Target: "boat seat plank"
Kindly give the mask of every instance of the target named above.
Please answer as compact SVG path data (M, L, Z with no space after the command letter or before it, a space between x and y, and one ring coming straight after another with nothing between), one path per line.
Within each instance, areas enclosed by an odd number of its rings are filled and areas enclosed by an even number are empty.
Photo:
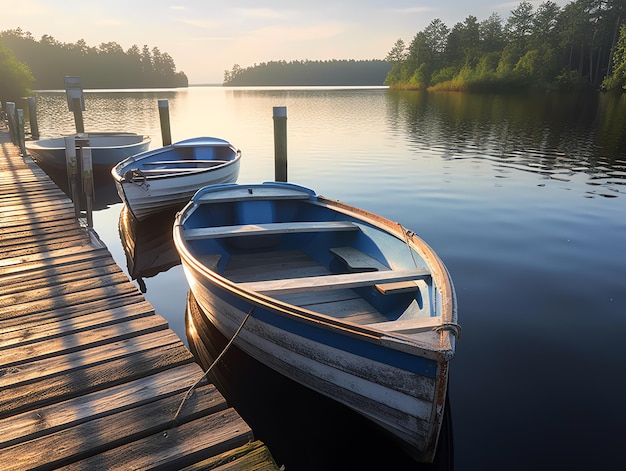
M249 200L257 200L255 201L270 200L274 201L283 200L308 200L312 196L308 193L288 188L256 188L253 190L242 185L241 187L236 187L231 189L225 194L222 192L208 192L200 196L196 201L204 203L214 203L233 202Z
M422 318L404 319L399 319L394 321L371 323L373 324L367 324L368 327L389 332L408 333L415 333L431 331L442 325L442 321L441 317L420 317Z
M206 171L207 169L206 167L194 168L189 167L187 168L172 168L150 169L144 169L140 170L143 175L149 176L168 175L176 173L178 174L191 173L197 173Z
M358 226L348 221L315 221L311 222L298 222L236 225L190 229L184 230L184 236L186 240L192 240L252 235L267 234L278 234L304 232L340 231L357 230Z
M195 160L175 160L167 161L165 160L161 161L145 162L141 164L144 166L152 166L163 165L167 166L172 165L183 164L198 165L196 166L206 165L211 166L225 164L231 161L225 160Z
M385 265L369 255L353 247L337 247L329 249L336 257L343 261L351 272L375 271L382 270L389 270L389 267Z
M418 290L418 284L413 280L408 281L398 282L380 284L376 284L375 286L381 294L386 295L397 294L409 292L414 292Z
M419 269L413 270L393 270L343 274L296 278L245 283L239 283L242 288L267 294L286 294L309 291L309 292L361 287L374 285L380 282L392 282L414 280L421 279L431 275L427 270Z

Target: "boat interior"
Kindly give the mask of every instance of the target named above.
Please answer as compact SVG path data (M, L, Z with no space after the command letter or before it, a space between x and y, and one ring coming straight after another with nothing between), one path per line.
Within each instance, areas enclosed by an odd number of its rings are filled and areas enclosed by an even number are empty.
M198 205L185 222L184 237L192 254L211 269L248 290L260 293L290 304L357 324L390 331L412 333L431 330L441 324L441 318L436 316L435 304L436 294L431 275L424 261L402 240L364 221L297 198L278 200L233 201ZM209 220L213 227L206 227Z
M227 164L232 161L237 157L237 152L229 146L208 146L204 147L200 146L196 147L188 146L190 147L175 147L164 153L156 153L152 156L133 163L133 167L139 168L144 175L161 175L165 173L169 174L178 172L182 173L198 171L199 172L215 167Z

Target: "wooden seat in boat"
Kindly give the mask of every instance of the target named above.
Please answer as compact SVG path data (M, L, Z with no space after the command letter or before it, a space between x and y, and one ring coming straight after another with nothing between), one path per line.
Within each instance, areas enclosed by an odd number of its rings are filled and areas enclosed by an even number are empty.
M428 271L423 269L413 270L392 270L317 276L262 281L256 282L241 283L240 286L246 289L272 295L305 292L323 291L367 286L371 286L381 282L396 282L422 279L431 275Z
M358 226L348 221L315 221L311 222L299 222L277 223L253 224L211 227L184 230L184 236L186 240L192 240L228 237L273 234L279 234L303 232L343 231L358 230Z

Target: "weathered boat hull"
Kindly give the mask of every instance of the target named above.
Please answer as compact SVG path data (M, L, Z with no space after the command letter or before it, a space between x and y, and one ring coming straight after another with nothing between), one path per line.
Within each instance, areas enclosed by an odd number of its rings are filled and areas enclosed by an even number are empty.
M131 157L117 164L111 171L120 197L138 220L143 220L151 215L165 210L184 206L198 189L206 185L237 182L240 168L240 152L226 141L213 138L193 138L161 148L148 151ZM205 168L197 167L198 157L194 155L210 150L212 146L221 146L220 157L228 159L219 165ZM149 169L144 167L159 161L167 161L169 166L155 166ZM204 160L205 164L211 160ZM187 168L189 172L183 172Z
M314 235L299 239L297 234L290 234L294 246L314 247L316 238L326 252L328 242L347 243L350 237L368 243L375 240L388 245L389 254L396 252L408 243L415 255L431 269L434 288L421 284L423 301L437 310L431 315L410 320L394 316L382 322L373 318L359 322L353 318L349 307L364 300L356 296L340 303L341 309L331 314L323 312L332 302L330 297L348 290L327 287L318 292L308 293L288 288L278 288L277 295L263 295L254 274L245 274L236 268L225 270L226 264L234 264L237 255L247 258L264 257L276 252L275 247L261 255L273 242L268 237L284 237L280 235L263 235L256 248L245 236L241 243L223 241L222 248L233 245L232 254L223 252L217 257L206 253L207 248L216 253L220 247L200 238L195 243L191 235L199 223L192 214L202 206L203 196L199 194L177 217L174 229L174 239L191 291L208 320L226 337L231 338L241 328L233 342L246 353L289 378L342 403L368 418L396 437L417 461L433 461L444 412L449 362L454 353L454 333L446 328L422 329L416 326L436 320L439 326L456 325L456 307L454 291L446 269L428 246L396 224L347 205L313 196L308 201L312 208L307 217L333 214L334 220L359 225L359 236ZM291 264L289 256L270 261L275 265L285 266ZM303 264L296 269L302 273L319 268ZM380 300L381 306L392 306L394 301ZM305 303L296 299L303 296L312 298ZM417 316L424 316L427 307L423 306ZM391 270L380 274L401 273L399 266L397 272ZM397 257L406 261L406 252ZM407 295L396 301L404 303ZM210 191L204 198L210 200Z
M91 150L93 167L99 170L110 169L119 162L130 156L148 150L151 141L150 137L133 133L87 133L74 136L84 139L88 139ZM39 164L57 169L66 169L65 137L58 137L26 142L26 148L29 155Z

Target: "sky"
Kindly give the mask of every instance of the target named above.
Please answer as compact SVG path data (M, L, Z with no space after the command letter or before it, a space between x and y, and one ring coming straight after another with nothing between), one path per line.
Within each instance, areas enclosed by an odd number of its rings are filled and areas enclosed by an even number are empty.
M244 68L271 61L353 59L357 60L384 59L399 38L407 44L434 19L439 19L450 28L472 15L482 22L495 12L504 20L520 2L449 0L410 1L406 0L317 0L313 1L197 0L0 0L0 31L20 28L38 40L46 34L63 43L75 43L82 38L91 47L114 41L127 51L132 45L154 47L173 58L178 71L184 71L191 84L221 84L226 70L231 70L235 64ZM553 0L561 7L572 0ZM530 1L536 8L542 1Z

